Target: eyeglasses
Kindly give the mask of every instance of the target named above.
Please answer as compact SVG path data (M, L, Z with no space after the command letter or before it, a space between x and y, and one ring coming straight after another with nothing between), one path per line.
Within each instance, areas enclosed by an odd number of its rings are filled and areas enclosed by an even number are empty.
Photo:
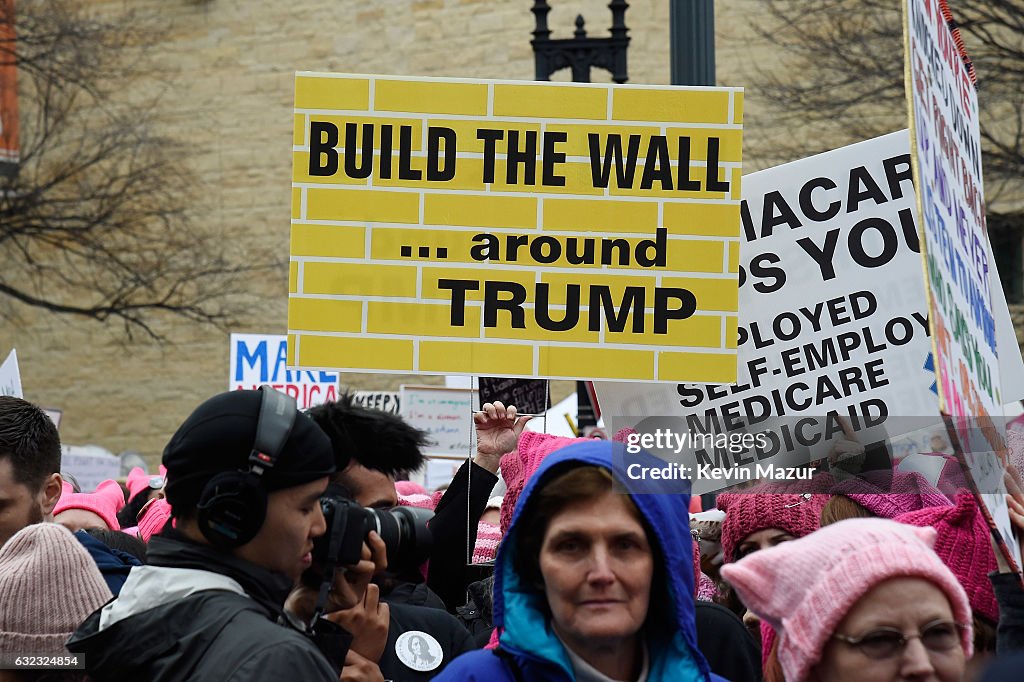
M961 645L960 631L968 627L964 624L946 620L940 620L928 624L918 632L909 635L893 628L879 628L859 637L853 637L834 632L833 637L859 649L866 656L873 659L884 659L892 657L902 652L911 639L919 638L923 646L930 651L937 652L949 651Z

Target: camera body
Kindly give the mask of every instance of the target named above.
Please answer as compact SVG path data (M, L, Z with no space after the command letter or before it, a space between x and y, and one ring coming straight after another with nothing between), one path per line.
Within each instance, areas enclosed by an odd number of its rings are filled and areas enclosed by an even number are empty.
M399 506L385 510L365 508L344 496L341 487L331 483L320 500L321 508L328 528L324 535L316 538L312 552L314 565L334 567L357 564L361 558L362 546L369 532L376 531L382 539L387 549L388 570L412 569L427 560L432 543L432 537L426 523L433 517L433 512L415 507Z

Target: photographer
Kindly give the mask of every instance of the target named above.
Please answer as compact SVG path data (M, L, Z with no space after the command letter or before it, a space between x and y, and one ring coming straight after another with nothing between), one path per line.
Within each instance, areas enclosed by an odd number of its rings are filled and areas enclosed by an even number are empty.
M359 635L351 648L377 662L385 678L400 681L429 680L456 656L474 647L469 633L444 607L422 582L419 567L428 556L430 545L427 536L433 535L438 517L431 518L427 535L423 511L408 507L396 508L397 498L393 476L400 471L419 469L424 459L420 449L424 442L424 434L393 415L352 404L347 395L337 401L313 408L309 413L330 437L335 449L338 471L332 478L332 487L338 496L348 498L365 507L371 507L369 524L404 525L404 532L386 533L389 575L367 590L365 600L353 608L331 614L329 618L352 632L383 633L386 640L382 647L377 637ZM328 515L334 519L340 512L350 516L347 523L367 512L353 509L339 498ZM461 549L447 560L465 564L465 535L463 531L459 537ZM435 544L429 555L432 571L437 560L443 562ZM466 524L464 507L458 513Z
M388 601L444 608L451 612L466 602L466 586L475 579L467 568L467 540L470 528L474 530L498 479L497 473L500 456L513 449L528 418L517 418L514 407L488 403L474 416L478 435L478 451L471 462L461 467L438 504L429 525L433 539L426 585L415 567L391 567L394 577L381 581L383 598ZM395 475L403 471L414 471L423 466L424 457L420 449L427 441L424 433L405 423L400 417L354 404L349 395L342 395L338 401L313 408L309 413L330 437L338 454L352 453L351 462L339 463L335 479L347 489L353 499L365 506L381 509L396 506Z
M334 468L334 454L328 437L284 395L267 388L219 394L200 405L182 424L166 446L162 460L167 469L166 495L173 521L148 544L149 565L133 568L118 598L92 614L68 641L69 650L87 654L89 676L95 681L128 679L213 681L294 679L338 681L344 660L347 673L366 662L355 653L346 657L350 636L339 627L326 621L317 623L318 641L286 623L282 607L303 571L310 566L312 542L326 530L319 502ZM360 562L344 573L351 589L336 595L338 607L351 607L375 567L367 547ZM366 673L381 679L373 668Z

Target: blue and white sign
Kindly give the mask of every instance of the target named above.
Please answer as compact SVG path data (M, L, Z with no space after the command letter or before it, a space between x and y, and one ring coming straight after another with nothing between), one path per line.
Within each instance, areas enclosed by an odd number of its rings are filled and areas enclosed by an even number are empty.
M337 372L287 370L287 337L283 335L243 334L231 334L229 390L257 389L261 385L266 384L295 398L300 409L306 409L330 401L336 400L338 396L339 376Z

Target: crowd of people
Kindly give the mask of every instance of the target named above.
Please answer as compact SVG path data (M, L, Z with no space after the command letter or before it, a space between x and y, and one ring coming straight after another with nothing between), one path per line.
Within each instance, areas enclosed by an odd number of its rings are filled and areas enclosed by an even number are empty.
M426 436L395 415L357 405L347 396L302 413L287 396L267 388L219 394L200 404L169 439L157 474L140 470L82 493L62 472L58 430L40 408L19 398L0 397L0 682L334 680L659 682L701 680L789 682L1012 680L1024 669L1024 586L996 546L977 497L962 489L939 489L918 473L878 467L852 476L829 466L835 458L808 465L809 481L753 483L701 501L674 481L636 480L626 473L623 440L567 439L524 429L530 418L497 401L474 413L477 450L443 490L429 491L406 479L425 464ZM1024 491L1012 466L1007 476L1009 517L1024 530ZM656 468L660 460L643 451L627 458ZM845 462L860 447L852 438L840 448Z

